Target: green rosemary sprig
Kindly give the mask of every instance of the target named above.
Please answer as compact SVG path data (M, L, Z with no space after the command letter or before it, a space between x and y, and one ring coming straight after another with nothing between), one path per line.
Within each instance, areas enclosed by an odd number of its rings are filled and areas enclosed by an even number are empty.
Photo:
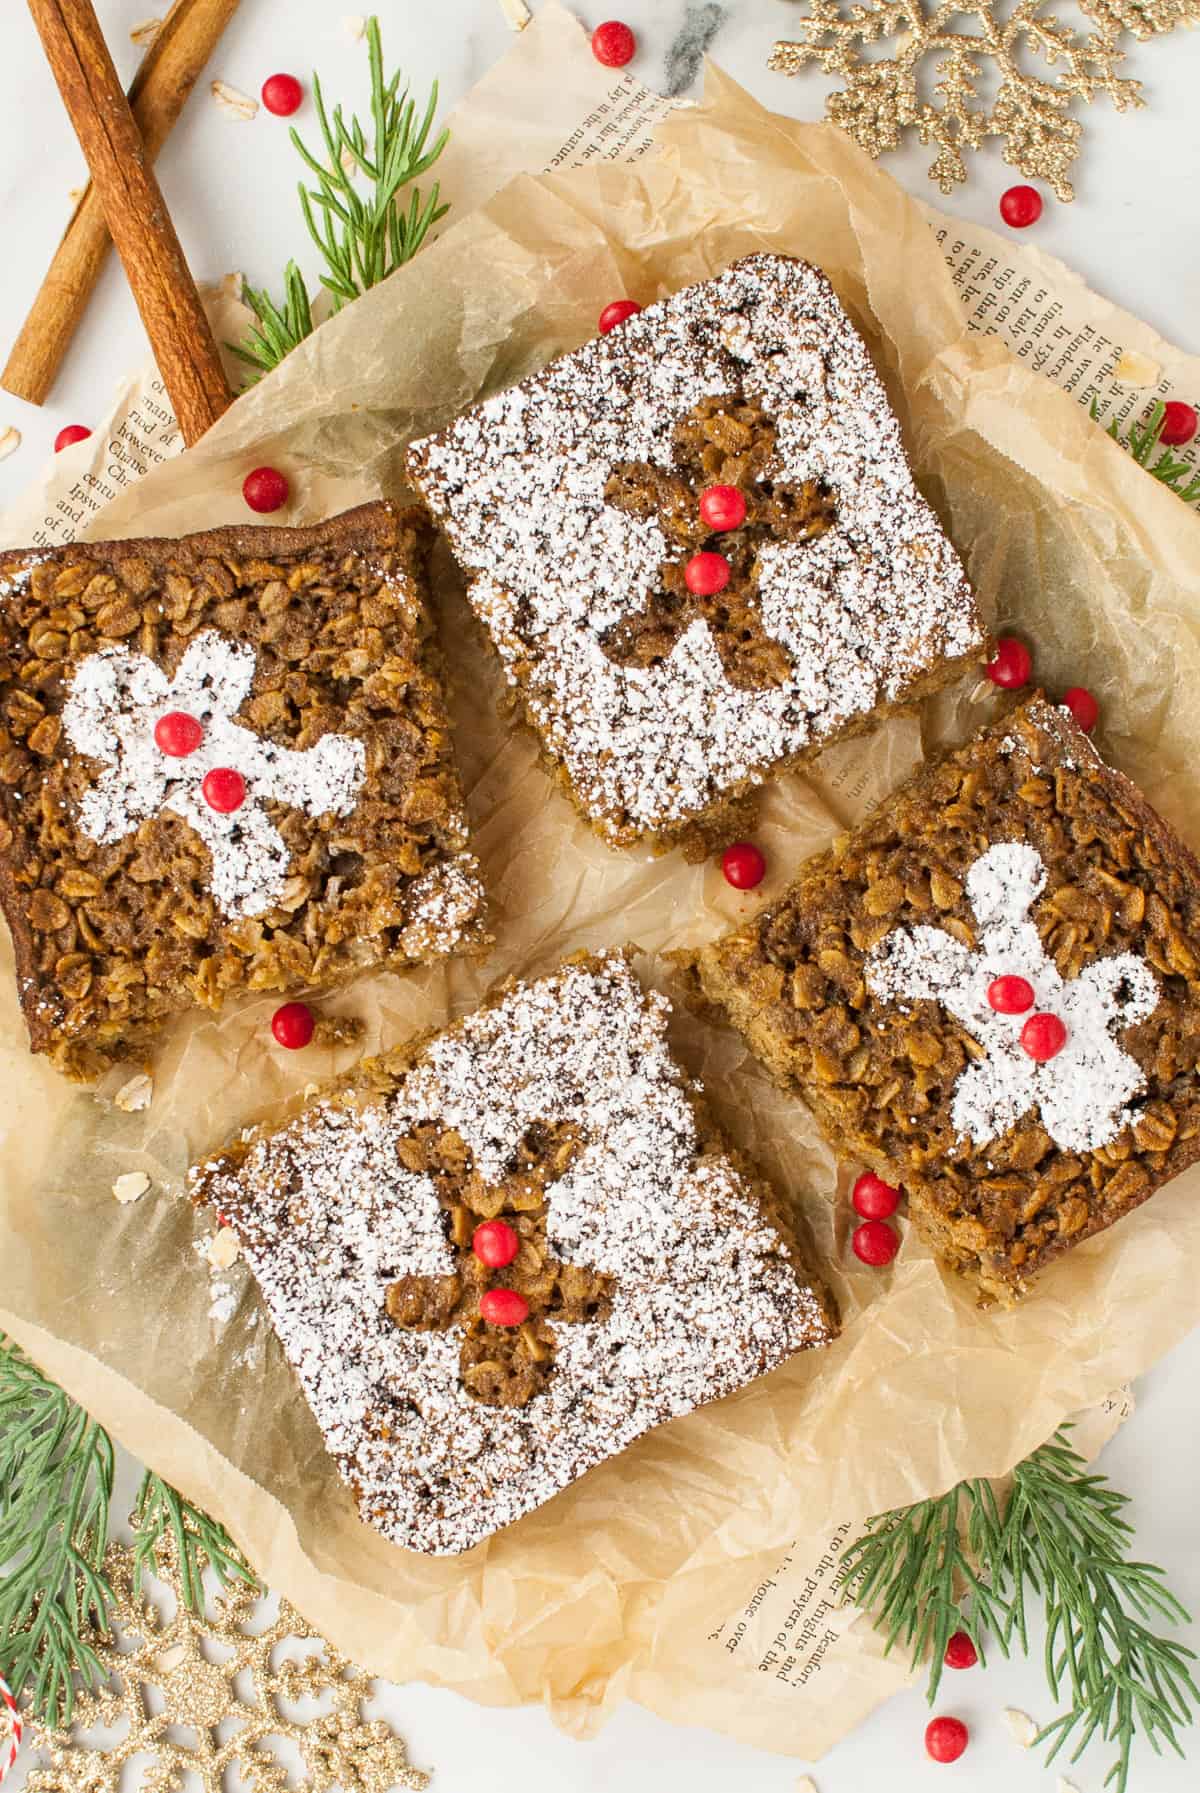
M158 1574L159 1556L165 1547L178 1574L181 1596L192 1613L203 1614L205 1599L203 1576L206 1567L211 1568L222 1588L236 1579L257 1588L259 1581L225 1529L149 1470L144 1475L133 1514L134 1592L140 1592L145 1573Z
M104 1567L114 1467L113 1445L107 1433L38 1370L17 1346L0 1334L0 1565L0 1671L17 1699L25 1692L36 1715L57 1730L70 1724L77 1678L90 1691L101 1684L106 1673L88 1638L106 1634L114 1595Z
M319 78L313 75L313 98L323 141L323 155L313 154L293 127L291 141L315 180L315 186L298 185L303 220L325 264L320 279L336 312L413 258L432 228L447 212L436 181L425 198L414 184L438 159L449 137L445 127L432 139L439 89L436 81L421 112L398 71L385 80L379 21L372 15L366 29L371 88L369 129L354 114L347 123L341 104L328 110ZM314 329L311 299L302 274L293 260L285 270L283 303L277 306L266 290L245 286L244 296L258 320L241 345L229 345L261 377ZM368 190L361 192L355 182L364 176Z
M1165 417L1165 404L1160 400L1156 400L1143 424L1130 423L1128 439L1122 439L1115 419L1107 425L1107 433L1129 452L1138 465L1189 504L1200 502L1200 475L1189 462L1173 454L1169 447L1164 447L1157 460L1151 463L1150 458L1159 441ZM1093 394L1090 404L1090 415L1099 422L1100 416L1097 400Z
M939 1498L877 1516L844 1554L840 1580L856 1604L868 1610L890 1649L901 1640L910 1649L913 1666L930 1657L929 1699L936 1697L946 1642L960 1628L981 1648L984 1627L1007 1657L1015 1644L1028 1653L1028 1599L1040 1599L1046 1618L1045 1672L1052 1697L1070 1699L1068 1710L1041 1731L1038 1741L1048 1743L1050 1761L1072 1740L1074 1762L1097 1734L1117 1748L1104 1784L1126 1793L1134 1740L1141 1732L1158 1754L1164 1742L1182 1754L1177 1732L1200 1709L1200 1696L1190 1666L1196 1653L1153 1627L1158 1620L1186 1624L1190 1616L1166 1586L1161 1568L1129 1559L1133 1530L1122 1514L1129 1500L1088 1470L1063 1429L1015 1469L1013 1487L1003 1518L987 1481L966 1481Z
M1166 1586L1162 1569L1128 1557L1134 1529L1122 1515L1129 1499L1092 1474L1061 1433L1017 1467L999 1552L989 1572L1016 1593L1010 1607L1010 1629L1026 1651L1024 1589L1040 1596L1046 1611L1045 1673L1055 1701L1063 1688L1071 1703L1069 1710L1042 1731L1039 1741L1050 1741L1049 1761L1074 1738L1073 1762L1096 1734L1117 1745L1117 1756L1104 1781L1121 1793L1127 1789L1133 1740L1140 1729L1157 1754L1163 1741L1183 1757L1175 1727L1188 1725L1200 1695L1190 1669L1196 1653L1153 1628L1157 1620L1187 1624L1190 1615Z
M976 1566L995 1556L1003 1527L992 1487L986 1481L974 1480L957 1485L945 1495L869 1519L866 1532L844 1551L839 1579L856 1604L871 1611L875 1625L886 1636L886 1651L903 1642L915 1664L928 1656L930 1664L929 1700L932 1704L942 1672L945 1649L951 1635L960 1630L968 1633L983 1659L983 1628L1004 1639L1008 1613Z
M96 1689L106 1674L91 1639L108 1636L115 1595L105 1570L115 1453L110 1435L34 1365L15 1343L0 1335L0 1670L13 1692L47 1728L61 1730L70 1724L77 1688ZM165 1552L177 1567L182 1598L194 1613L204 1611L203 1569L210 1565L222 1586L236 1578L257 1586L253 1573L223 1528L147 1470L140 1489L133 1517L136 1588Z

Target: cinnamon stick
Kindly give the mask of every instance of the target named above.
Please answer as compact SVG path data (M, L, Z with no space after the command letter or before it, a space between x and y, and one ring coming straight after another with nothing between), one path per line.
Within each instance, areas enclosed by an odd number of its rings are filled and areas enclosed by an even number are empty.
M0 378L0 387L33 404L44 404L88 303L112 245L96 188L89 182L80 198ZM240 0L177 0L143 59L127 95L149 160L155 160Z
M233 401L213 335L128 101L113 66L90 0L28 0L29 8L85 156L110 234L122 261L185 442L195 442Z

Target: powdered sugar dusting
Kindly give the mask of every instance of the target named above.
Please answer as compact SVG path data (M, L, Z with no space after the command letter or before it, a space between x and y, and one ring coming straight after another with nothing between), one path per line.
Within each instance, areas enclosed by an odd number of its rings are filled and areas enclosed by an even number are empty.
M743 1384L802 1347L827 1342L831 1333L820 1303L731 1163L699 1154L694 1113L665 1041L666 1001L644 993L623 958L567 965L551 978L519 987L434 1041L392 1094L356 1103L327 1097L276 1133L258 1136L236 1170L217 1162L194 1173L197 1190L235 1224L283 1344L329 1445L358 1494L363 1517L400 1544L437 1554L464 1550L533 1508L649 1428ZM385 1316L386 1289L399 1275L445 1275L453 1261L432 1181L401 1166L396 1143L424 1120L459 1129L484 1178L501 1176L531 1122L571 1122L584 1146L549 1192L548 1242L556 1257L611 1273L617 1286L608 1319L558 1328L554 1369L546 1389L522 1408L497 1408L473 1401L460 1386L458 1333L404 1331Z
M806 264L764 254L746 259L709 282L684 290L468 413L442 435L413 445L410 467L473 577L472 600L549 746L564 762L584 809L609 834L658 828L702 812L723 794L839 731L944 663L976 650L984 640L972 594L950 543L911 479L898 426L867 352L823 275ZM618 621L642 610L671 551L657 521L620 512L603 497L613 466L633 459L671 467L674 425L703 399L740 392L775 415L777 435L772 477L788 485L820 480L837 494L836 524L816 541L766 543L759 555L759 601L765 629L789 651L793 675L781 685L751 690L731 686L704 621L693 622L658 667L621 667L607 656L601 640Z
M314 816L349 814L366 779L366 751L360 739L329 733L310 748L295 751L264 740L233 719L254 682L254 648L207 629L189 645L172 680L150 659L120 646L104 648L79 664L63 714L63 726L74 749L109 766L82 800L78 819L81 830L100 845L118 840L166 808L191 825L210 852L212 896L222 912L232 918L258 915L271 908L283 892L289 868L288 848L262 803L269 798ZM201 746L182 759L165 756L154 740L155 721L172 710L184 710L204 726ZM200 788L207 772L214 767L232 767L246 780L247 800L232 813L220 814L205 801Z
M973 864L965 883L979 930L975 953L943 930L926 926L895 930L882 941L866 963L867 984L874 995L885 1000L921 998L939 1001L985 1049L985 1057L964 1070L956 1083L950 1115L958 1133L980 1146L998 1138L1035 1107L1050 1138L1064 1152L1094 1151L1110 1143L1131 1120L1130 1099L1145 1087L1145 1076L1137 1062L1118 1045L1115 1035L1152 1015L1161 997L1158 981L1147 962L1130 951L1096 960L1072 980L1063 980L1028 913L1046 883L1046 868L1038 851L1026 842L994 844ZM1067 1028L1066 1044L1056 1056L1039 1065L1022 1048L1019 1035L1027 1014L998 1014L987 1002L990 982L1005 974L1025 978L1035 991L1033 1009L1058 1015Z
M453 859L434 865L415 879L406 894L406 913L410 918L400 935L399 946L411 959L418 960L437 953L450 953L475 929L480 903L479 863L473 854L462 853Z

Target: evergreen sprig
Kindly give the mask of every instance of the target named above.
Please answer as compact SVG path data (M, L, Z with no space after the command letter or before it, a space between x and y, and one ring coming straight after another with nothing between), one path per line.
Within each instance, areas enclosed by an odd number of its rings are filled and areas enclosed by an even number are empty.
M1038 1741L1050 1744L1050 1761L1072 1740L1074 1762L1097 1734L1117 1748L1104 1784L1127 1793L1134 1739L1141 1732L1158 1754L1164 1742L1182 1756L1177 1731L1196 1715L1200 1697L1190 1666L1196 1653L1155 1626L1189 1622L1189 1615L1169 1589L1162 1569L1130 1558L1133 1529L1123 1514L1129 1499L1087 1469L1064 1429L1017 1466L1007 1506L1002 1515L989 1482L965 1481L941 1497L875 1517L844 1554L840 1581L856 1604L869 1611L889 1650L900 1641L909 1648L914 1666L930 1657L929 1702L936 1696L947 1640L961 1628L981 1650L985 1629L1007 1657L1015 1644L1028 1653L1028 1601L1040 1600L1046 1619L1045 1672L1052 1697L1070 1701L1068 1710L1039 1733Z
M449 137L445 127L432 140L439 85L435 82L421 111L398 70L385 79L379 21L372 15L366 28L371 90L369 126L354 115L347 121L341 104L329 111L318 75L313 76L313 98L323 142L323 155L313 153L293 127L290 139L317 184L310 187L301 182L298 189L303 219L325 265L320 279L336 312L412 259L432 228L447 212L436 180L426 197L414 183L437 162ZM284 276L284 298L277 306L267 290L245 285L244 296L258 320L241 345L230 345L259 378L313 331L312 301L296 261L289 261ZM368 188L362 193L356 183L361 174Z
M223 1588L236 1579L256 1588L261 1584L223 1526L192 1504L152 1471L145 1472L133 1514L134 1591L139 1594L145 1574L159 1574L159 1555L166 1551L169 1564L176 1571L184 1604L194 1613L203 1613L205 1600L203 1578L205 1567L210 1568Z
M70 1724L76 1681L93 1690L104 1680L105 1670L88 1638L106 1634L114 1595L104 1567L115 1457L109 1435L63 1392L41 1374L20 1349L0 1334L0 1581L0 1670L16 1698L27 1692L33 1711L55 1729Z
M15 1343L0 1334L0 1670L12 1691L51 1730L70 1725L77 1687L94 1691L107 1674L91 1640L108 1637L115 1596L105 1568L114 1467L114 1448L109 1434L39 1369ZM234 1578L258 1586L252 1571L224 1529L148 1470L141 1483L133 1517L136 1589L147 1572L155 1574L162 1554L178 1572L181 1596L193 1613L204 1613L203 1570L209 1565L223 1587Z
M1135 462L1157 480L1164 484L1186 503L1192 504L1200 502L1200 475L1189 462L1172 453L1170 447L1165 447L1153 463L1150 458L1159 442L1166 413L1164 401L1156 400L1143 424L1130 423L1128 439L1122 439L1115 419L1107 425L1107 433L1130 453ZM1097 399L1093 396L1090 403L1090 413L1094 420L1100 421Z

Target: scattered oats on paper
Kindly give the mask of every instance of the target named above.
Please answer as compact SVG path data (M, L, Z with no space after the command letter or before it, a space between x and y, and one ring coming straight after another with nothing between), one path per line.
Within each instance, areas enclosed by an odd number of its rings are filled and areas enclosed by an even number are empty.
M21 433L14 426L8 426L0 430L0 460L5 459L20 447L22 439Z
M240 1243L234 1229L227 1227L221 1227L208 1246L207 1254L210 1264L215 1268L221 1270L229 1269L240 1257Z
M1162 377L1163 369L1158 362L1140 352L1132 350L1123 350L1115 363L1112 376L1115 382L1139 388L1155 385Z
M530 21L532 15L528 6L524 0L500 0L500 6L506 21L513 31L522 31Z
M215 103L232 117L245 121L253 120L259 109L259 103L222 80L214 80L211 84L210 90Z
M1011 1732L1018 1744L1027 1749L1031 1747L1039 1732L1039 1725L1026 1713L1018 1709L1006 1708L1004 1714Z
M152 1099L153 1085L151 1077L146 1073L136 1073L123 1084L113 1097L114 1105L124 1112L139 1112L148 1108Z
M112 1185L112 1192L118 1203L128 1205L138 1200L150 1188L151 1180L145 1172L129 1172L120 1175Z
M159 34L163 25L163 19L158 16L146 19L131 28L129 34L131 42L138 47L146 48L152 44Z

